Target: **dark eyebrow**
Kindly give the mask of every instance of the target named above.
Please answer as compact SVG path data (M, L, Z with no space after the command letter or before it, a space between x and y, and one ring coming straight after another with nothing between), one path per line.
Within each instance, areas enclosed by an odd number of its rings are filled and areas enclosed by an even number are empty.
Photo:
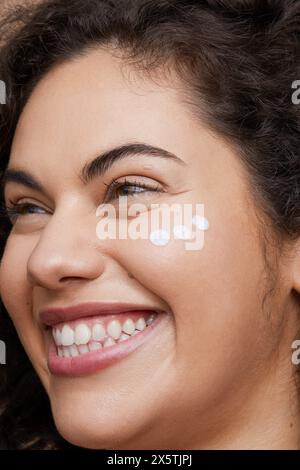
M8 168L9 169L6 169L1 177L1 191L3 192L6 184L9 182L15 182L22 185L41 192L46 192L43 187L32 175L25 171Z
M85 164L79 177L84 184L88 184L94 178L102 175L110 169L113 164L126 157L139 155L152 156L171 159L182 165L186 165L184 161L174 154L164 149L146 144L142 143L133 143L114 148L103 153L91 161ZM25 171L11 168L7 168L4 172L1 178L1 188L3 192L5 185L9 182L14 182L38 191L46 193L46 191L41 183L36 180L31 174Z
M81 180L86 184L97 176L100 176L110 169L113 164L122 159L131 156L153 156L163 158L171 159L180 164L185 165L184 161L174 154L166 150L159 147L155 147L144 143L133 143L117 147L104 153L85 165L80 176Z

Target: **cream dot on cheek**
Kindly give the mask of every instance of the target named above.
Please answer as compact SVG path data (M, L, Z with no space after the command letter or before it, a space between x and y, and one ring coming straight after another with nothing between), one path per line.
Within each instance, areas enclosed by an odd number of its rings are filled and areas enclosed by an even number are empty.
M206 218L202 216L197 215L193 217L192 222L198 229L203 230L208 230L209 226L209 222Z
M153 245L159 246L163 246L167 245L170 240L170 236L168 232L165 230L161 230L156 230L150 233L150 240Z

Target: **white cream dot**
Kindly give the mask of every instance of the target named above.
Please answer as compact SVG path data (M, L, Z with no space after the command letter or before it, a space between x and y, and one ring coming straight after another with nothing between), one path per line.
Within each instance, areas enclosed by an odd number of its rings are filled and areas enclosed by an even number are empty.
M170 239L170 237L169 233L165 230L156 230L150 233L150 240L152 243L153 244L157 246L163 246L167 245Z
M193 217L192 221L195 226L199 229L202 230L208 230L209 226L209 222L208 221L205 217L197 215Z
M192 238L192 233L190 229L186 226L182 225L177 225L179 226L175 226L173 231L174 235L174 238L177 239L188 240Z

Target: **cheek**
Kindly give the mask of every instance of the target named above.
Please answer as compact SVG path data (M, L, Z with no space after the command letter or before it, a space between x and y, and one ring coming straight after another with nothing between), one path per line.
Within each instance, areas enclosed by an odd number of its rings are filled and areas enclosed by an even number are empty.
M171 240L166 246L156 246L149 240L128 240L116 241L112 248L116 259L134 276L136 281L165 301L171 310L173 319L175 355L171 366L176 373L176 389L180 388L183 401L192 402L194 396L199 402L207 403L207 397L219 399L219 394L233 389L233 384L248 380L248 373L256 369L262 357L267 357L272 348L266 348L266 321L261 308L260 288L264 265L259 242L255 234L249 231L248 226L240 215L234 220L224 220L220 213L212 213L207 216L210 225L204 236L204 244L202 249L197 251L187 251L183 240Z
M176 350L182 353L182 361L194 356L197 351L200 356L207 358L217 354L221 356L247 355L247 343L257 341L257 331L263 330L264 320L261 310L263 291L262 278L264 267L259 240L254 231L249 231L249 225L240 213L224 219L221 213L211 211L207 216L209 227L204 234L204 245L200 250L192 251L186 249L186 241L172 239L164 246L154 245L150 240L124 240L116 242L114 255L138 282L165 301L172 311L176 335ZM216 353L216 345L222 346Z
M134 240L129 237L125 240L109 241L111 254L116 259L144 286L161 297L177 310L178 303L183 304L184 308L199 302L199 297L202 303L212 301L213 305L217 302L225 308L228 301L231 307L230 295L241 297L240 302L252 295L254 290L257 298L257 287L264 269L259 241L255 234L249 230L248 225L240 214L224 219L224 215L210 210L210 214L197 221L203 230L192 226L193 238L189 240L184 237L189 235L191 226L187 225L172 224L167 230L149 229L145 240L138 239Z
M46 360L45 344L44 339L37 324L33 321L32 308L32 292L27 280L27 262L30 254L33 248L32 240L28 240L24 237L20 237L20 243L16 236L9 236L3 257L1 261L0 272L0 294L4 304L13 322L19 338L25 350L28 357L41 379L45 386L47 386L48 378Z
M28 244L23 236L18 243L17 236L11 235L8 239L1 262L0 269L0 294L6 308L14 323L20 337L25 337L32 328L31 303L31 292L27 280L27 260L32 248L32 243Z

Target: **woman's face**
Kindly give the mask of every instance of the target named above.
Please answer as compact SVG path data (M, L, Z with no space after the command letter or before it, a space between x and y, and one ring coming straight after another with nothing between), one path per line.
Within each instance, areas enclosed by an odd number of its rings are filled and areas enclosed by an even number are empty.
M280 355L285 358L285 365L290 363L290 343L295 332L288 322L282 322L283 312L290 307L290 283L287 264L278 263L277 272L281 287L269 296L270 286L256 205L249 190L246 175L238 157L226 143L207 130L192 114L181 98L179 82L174 78L160 83L145 79L102 49L56 67L36 86L21 116L14 139L8 168L28 173L41 187L35 187L22 179L8 178L5 189L5 204L29 203L34 205L13 219L13 227L6 244L0 272L1 295L25 349L48 394L58 431L69 441L83 447L120 449L129 448L198 448L247 417L266 382L272 381L273 366ZM165 312L152 325L116 345L95 347L94 352L83 346L77 357L60 357L56 348L53 368L48 362L49 349L53 352L52 329L39 314L45 309L74 306L89 302L112 304L128 304L128 310L146 309ZM149 232L145 239L117 238L102 239L97 234L97 207L106 202L117 208L119 198L126 193L129 207L135 203L147 205L145 211L138 216L142 226L154 210L152 204L204 205L204 214L209 223L201 249L187 250L185 240L172 236L167 244L160 243ZM112 319L128 324L148 314L124 312L90 312L89 317L47 316L60 331L64 326L64 342L75 343L76 326L83 323L77 337L92 334L95 323L107 326ZM162 149L154 154L147 152L128 153L112 161L86 182L80 175L85 165L105 152L134 142ZM111 362L100 359L105 351L115 359ZM109 330L118 337L118 323ZM175 155L179 159L163 156L163 150ZM266 408L270 401L266 395Z

